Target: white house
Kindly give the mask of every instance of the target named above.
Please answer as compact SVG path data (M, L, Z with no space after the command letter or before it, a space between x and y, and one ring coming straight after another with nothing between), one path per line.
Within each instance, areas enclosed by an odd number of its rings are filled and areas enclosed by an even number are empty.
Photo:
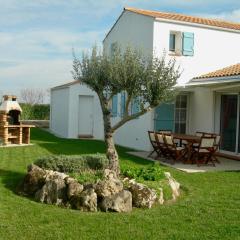
M124 48L129 45L142 49L143 53L147 55L152 54L160 57L165 50L168 58L175 58L177 62L183 70L181 77L177 85L182 86L182 90L175 103L161 105L153 111L135 120L130 121L119 129L115 135L115 141L119 144L137 149L148 150L151 148L147 135L147 130L169 129L176 132L189 133L194 133L197 131L219 132L223 131L220 126L221 118L221 114L218 105L218 114L216 108L216 101L220 101L221 97L221 93L208 85L201 84L204 82L196 79L187 84L187 82L197 76L240 62L240 23L232 23L218 20L214 20L197 17L193 17L180 14L142 10L133 8L125 8L124 10L106 36L103 42L104 50L110 52L116 42ZM96 95L84 86L76 83L69 86L65 85L52 89L51 130L65 137L77 137L78 135L92 135L86 132L82 132L78 130L84 128L83 121L79 116L81 116L83 107L79 107L81 96L86 95L93 96L93 102L97 103ZM93 137L100 139L103 137L103 128L99 106L94 106L94 120L91 132ZM124 94L120 94L114 99L113 106L114 116L112 122L118 121L121 117L121 104L124 100ZM60 109L64 109L68 112L67 116L62 118L56 115ZM63 98L64 95L65 101L62 105L59 98ZM62 125L66 126L63 131ZM95 128L99 130L95 133Z

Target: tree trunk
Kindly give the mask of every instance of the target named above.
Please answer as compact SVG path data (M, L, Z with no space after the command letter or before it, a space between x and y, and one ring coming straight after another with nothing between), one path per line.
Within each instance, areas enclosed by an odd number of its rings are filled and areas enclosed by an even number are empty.
M106 155L109 160L110 165L110 169L114 171L119 175L120 171L119 163L119 159L118 154L115 147L113 136L114 131L112 130L111 123L111 114L107 107L105 105L105 108L103 112L104 127L105 141L107 146Z
M108 159L109 159L110 165L110 169L114 171L119 175L120 171L119 162L118 154L116 150L113 138L112 133L106 133L105 137L105 141L107 145L107 150L106 154Z

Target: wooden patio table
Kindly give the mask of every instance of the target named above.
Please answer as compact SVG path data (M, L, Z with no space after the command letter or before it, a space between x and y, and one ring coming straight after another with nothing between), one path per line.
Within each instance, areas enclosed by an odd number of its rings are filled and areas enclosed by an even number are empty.
M185 163L189 163L193 164L194 163L193 154L193 144L196 143L200 143L201 139L201 137L193 135L183 134L181 134L173 133L173 138L176 139L180 140L180 145L182 145L182 142L183 140L187 142L186 148L186 152L185 155L187 155L187 159L183 162Z

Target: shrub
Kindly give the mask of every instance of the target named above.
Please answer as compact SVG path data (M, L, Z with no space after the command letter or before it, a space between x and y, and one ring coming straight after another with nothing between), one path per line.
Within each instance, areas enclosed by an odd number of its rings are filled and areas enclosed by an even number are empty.
M164 172L159 164L152 164L152 165L145 167L140 167L142 168L137 167L133 167L125 166L127 167L122 167L122 174L130 178L133 178L137 180L154 181L158 181L164 179Z
M37 104L33 105L25 103L20 103L20 105L22 109L21 120L49 120L50 112L50 105L48 104Z
M105 155L98 154L95 154L91 155L77 155L73 156L59 155L54 155L43 157L34 162L36 165L42 168L61 172L68 173L79 173L89 169L96 170L101 170L105 169L109 165L109 161L106 157Z

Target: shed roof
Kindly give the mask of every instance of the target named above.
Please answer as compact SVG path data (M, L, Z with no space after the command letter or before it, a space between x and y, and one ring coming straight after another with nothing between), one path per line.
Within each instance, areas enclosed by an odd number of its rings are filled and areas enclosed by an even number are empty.
M69 82L68 83L56 86L50 89L52 90L56 89L63 88L73 85L80 83L80 80L77 80Z

